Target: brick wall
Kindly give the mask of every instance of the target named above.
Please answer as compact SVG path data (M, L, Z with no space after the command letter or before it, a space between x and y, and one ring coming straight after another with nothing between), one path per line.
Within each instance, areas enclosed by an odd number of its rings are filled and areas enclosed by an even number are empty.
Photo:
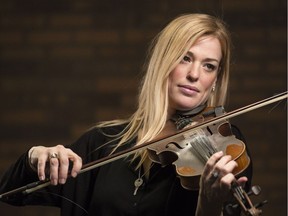
M222 16L231 28L234 43L232 71L229 100L226 109L232 110L286 90L287 84L286 61L286 8L286 0L253 0L191 1L187 0L177 1L168 0L146 1L121 0L95 1L90 0L82 1L29 0L0 1L0 104L0 174L25 151L33 145L50 145L70 143L96 122L127 116L134 110L142 66L149 43L153 36L173 18L177 15L189 12L203 12ZM264 209L265 215L271 215L276 212L280 216L286 215L287 205L287 143L286 104L281 102L276 108L269 106L232 119L242 130L246 137L254 162L254 183L260 185L263 190L262 197L268 199L269 203ZM13 207L0 203L1 215L20 215L39 216L51 215L59 210L40 207Z

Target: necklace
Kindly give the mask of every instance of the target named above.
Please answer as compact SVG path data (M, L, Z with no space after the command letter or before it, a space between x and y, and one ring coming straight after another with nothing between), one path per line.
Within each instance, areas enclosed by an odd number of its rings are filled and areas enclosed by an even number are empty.
M135 189L133 195L135 196L137 193L138 189L142 186L144 182L143 178L149 171L154 164L153 162L149 169L145 170L147 171L145 172L141 175L141 167L139 168L138 177L134 182Z

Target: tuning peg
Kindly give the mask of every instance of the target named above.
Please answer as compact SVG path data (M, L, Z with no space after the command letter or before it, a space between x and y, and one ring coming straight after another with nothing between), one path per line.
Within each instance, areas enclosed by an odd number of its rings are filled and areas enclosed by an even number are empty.
M263 206L268 203L268 200L265 200L261 202L256 204L255 207L258 208L262 207Z
M258 195L261 193L261 189L260 186L256 185L254 186L252 186L251 189L247 194L248 196L252 195L252 194L257 196Z

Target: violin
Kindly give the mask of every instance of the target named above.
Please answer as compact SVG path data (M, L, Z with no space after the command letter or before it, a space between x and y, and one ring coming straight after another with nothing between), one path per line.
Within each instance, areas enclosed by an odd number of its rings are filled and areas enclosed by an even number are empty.
M223 119L222 121L212 124L200 129L185 133L183 137L179 137L171 142L168 143L162 142L147 148L148 155L151 160L164 166L171 164L175 166L176 172L180 179L181 186L186 189L191 190L199 189L199 181L206 163L211 156L218 151L222 151L227 155L231 155L233 160L237 162L238 166L233 171L233 173L236 177L246 170L251 161L246 151L246 147L243 141L238 139L233 135L230 124L227 119ZM246 192L236 181L232 181L231 190L233 195L238 204L230 205L226 206L226 211L233 216L233 212L240 204L240 206L245 214L251 216L256 216L261 215L262 211L254 206ZM224 114L224 107L208 107L191 117L187 114L180 114L175 122L177 129L182 129L186 127L191 127L195 124L207 121L207 119L211 119ZM259 186L252 186L254 192L256 187L258 192L253 194L258 195L261 190ZM265 205L266 201L263 201L260 206ZM256 207L260 207L259 203Z
M224 154L231 155L233 160L237 162L238 166L233 173L236 176L240 174L247 168L250 163L250 159L246 151L246 147L244 143L233 135L230 123L225 118L223 121L209 125L200 129L185 133L183 137L179 137L168 143L164 142L161 142L148 148L148 155L153 162L159 163L163 166L170 164L174 164L177 173L180 178L181 185L185 188L191 190L199 189L199 183L194 181L199 180L205 165L209 158L215 153L222 150ZM186 116L181 116L176 123L177 128L181 128L190 127L194 124L201 123L225 113L223 107L209 107L194 117L190 118Z
M189 125L184 122L185 127L176 133L147 142L140 145L136 145L132 148L114 153L108 156L84 165L78 175L109 163L136 153L137 151L147 150L150 157L153 161L161 163L163 166L169 164L174 164L177 172L181 179L181 184L184 188L191 189L197 189L199 186L199 180L205 163L211 155L217 151L221 150L227 154L231 154L233 158L240 166L234 171L236 176L246 169L251 161L246 152L245 144L240 140L236 139L231 132L231 128L228 119L276 102L280 101L288 97L287 91L279 94L263 100L235 110L230 112L225 113L222 108L215 108L206 110L189 121ZM262 211L257 209L266 203L266 201L254 206L249 198L250 194L258 195L260 191L260 187L252 187L252 192L247 193L234 181L231 186L231 191L237 202L227 207L228 213L240 205L244 213L249 216L256 216L260 215ZM27 194L34 192L50 185L50 179L33 182L29 184L2 194L0 194L0 199L7 199L11 196L18 194L18 193ZM170 150L164 152L163 146ZM191 162L187 161L191 156ZM158 148L158 146L162 146L162 149Z

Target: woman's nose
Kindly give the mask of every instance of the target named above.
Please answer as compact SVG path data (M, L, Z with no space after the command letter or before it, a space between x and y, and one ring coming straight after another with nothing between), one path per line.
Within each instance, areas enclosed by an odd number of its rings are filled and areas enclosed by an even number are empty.
M200 68L195 64L193 64L189 69L187 75L187 79L189 79L191 81L197 81L199 78L200 72Z

